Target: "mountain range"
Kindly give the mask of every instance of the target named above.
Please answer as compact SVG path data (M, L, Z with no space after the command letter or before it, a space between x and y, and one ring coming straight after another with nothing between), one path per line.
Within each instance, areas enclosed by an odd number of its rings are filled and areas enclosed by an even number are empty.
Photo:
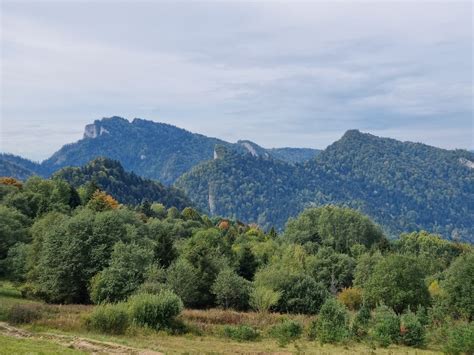
M0 155L0 175L16 176L22 179L34 173L47 177L63 167L82 166L100 155L120 162L124 169L140 176L157 180L167 185L174 185L183 191L198 208L212 215L219 215L257 223L266 228L273 226L281 229L289 217L295 216L306 207L327 204L343 205L359 209L373 218L391 235L418 229L425 229L450 238L474 241L474 153L464 150L446 150L418 143L405 142L379 137L353 130L347 131L342 138L323 150L291 148L266 149L250 141L229 142L193 133L170 125L139 119L129 122L121 117L103 118L86 126L83 139L65 146L40 164L7 154Z

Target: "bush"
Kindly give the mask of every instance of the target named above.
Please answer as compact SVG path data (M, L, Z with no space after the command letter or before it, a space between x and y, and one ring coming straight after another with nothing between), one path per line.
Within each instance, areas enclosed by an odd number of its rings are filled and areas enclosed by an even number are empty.
M33 304L16 304L6 311L6 319L9 323L14 324L23 324L30 323L41 318L42 314L42 310L40 306Z
M351 333L358 341L367 335L371 317L370 309L367 304L364 303L356 314L352 323L351 328Z
M415 310L418 305L426 306L429 302L429 292L424 280L425 278L425 271L419 261L415 258L403 255L392 254L383 258L375 265L372 273L364 286L364 298L372 305L383 303L391 307L399 314L409 307Z
M446 298L449 305L456 314L470 320L474 319L474 282L471 281L474 274L474 253L459 256L450 266L446 273L446 278L443 284L442 284L446 294Z
M145 326L155 329L170 329L176 317L180 314L183 308L182 300L170 290L162 290L158 295L142 293L131 296L127 302L129 308L132 321L138 325Z
M253 309L259 312L264 312L262 313L268 312L271 307L277 304L281 296L281 293L265 287L259 286L253 289L250 294L250 304Z
M173 262L167 270L166 281L167 287L177 294L181 299L186 307L193 307L198 303L199 293L199 278L197 270L185 258L180 258Z
M276 338L280 346L284 346L293 341L297 340L301 336L303 329L302 325L298 322L293 320L284 320L283 322L272 327L270 331L270 335L275 338Z
M96 306L91 314L86 320L86 326L90 329L109 334L124 334L129 325L129 316L127 310L126 304L122 303L115 304L105 304Z
M223 335L226 337L239 341L252 341L257 339L259 335L257 330L249 326L245 325L241 325L237 326L225 326L223 329Z
M349 338L348 315L346 307L336 299L330 297L323 305L314 326L316 332L316 336L322 344L327 343L337 343Z
M426 332L424 327L421 323L416 314L409 310L401 316L400 335L401 340L403 344L410 346L420 347L424 345L425 341Z
M305 275L295 275L290 277L286 277L286 281L283 283L282 294L279 301L279 306L281 311L298 314L300 313L307 314L316 314L320 310L321 306L327 298L329 294L324 284L320 282L316 282L311 276Z
M460 323L453 326L448 332L448 336L447 341L443 349L445 353L454 355L461 354L474 354L474 323L470 322L471 323Z
M339 301L343 304L349 309L353 311L359 309L362 304L363 298L361 289L357 287L351 287L349 288L345 288L339 293L337 297Z
M251 284L248 280L238 275L232 269L225 269L219 273L212 286L212 292L216 297L216 301L218 305L226 309L229 308L233 308L239 310L244 310L248 309L249 303L249 295Z
M393 343L397 342L399 337L400 329L400 322L398 317L394 311L390 308L384 305L383 305L376 308L374 312L374 317L370 331L370 334L373 340L381 346L386 347Z

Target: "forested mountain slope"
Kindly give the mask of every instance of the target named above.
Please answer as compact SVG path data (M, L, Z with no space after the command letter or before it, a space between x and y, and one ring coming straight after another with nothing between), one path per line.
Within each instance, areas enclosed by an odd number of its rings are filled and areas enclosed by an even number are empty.
M474 228L474 170L471 165L474 160L474 154L462 150L450 151L415 143L402 142L349 130L340 140L334 143L312 160L303 164L290 165L271 159L263 159L229 152L216 160L200 165L179 179L177 183L200 208L214 214L239 217L249 222L254 221L267 227L273 224L281 228L289 217L294 216L307 206L334 203L359 208L377 221L391 234L418 229L425 229L442 234L448 238L460 238L473 241Z
M255 156L269 157L275 155L278 159L292 161L301 161L315 155L316 150L307 149L301 150L293 148L286 148L282 151L265 149L250 141L240 141L236 143L231 143L215 138L193 133L171 125L140 119L135 119L131 122L118 116L95 121L91 124L86 126L83 139L63 147L51 157L42 163L42 167L50 174L62 167L69 166L80 166L97 157L102 156L120 161L124 168L145 177L156 179L166 184L171 184L180 176L198 164L213 158L215 145L221 145L241 153L248 152Z
M24 179L30 176L34 175L45 176L44 170L40 164L24 158L12 154L8 154L0 153L0 176L11 176L20 179Z
M65 166L80 166L97 157L102 156L120 161L124 168L142 176L155 179L167 184L172 182L182 174L200 162L212 158L215 144L227 144L220 140L203 136L169 125L140 119L136 119L131 122L119 117L114 117L96 120L93 124L86 126L84 138L77 142L64 146L50 158L42 163L51 173Z
M145 200L162 203L167 207L175 206L180 209L193 205L189 199L180 191L172 187L167 187L156 181L148 179L142 178L133 173L126 172L118 161L105 158L98 158L91 161L82 167L72 167L64 168L54 174L54 177L64 179L76 188L82 186L93 189L98 188L106 192L122 203L132 205L136 205L141 203Z

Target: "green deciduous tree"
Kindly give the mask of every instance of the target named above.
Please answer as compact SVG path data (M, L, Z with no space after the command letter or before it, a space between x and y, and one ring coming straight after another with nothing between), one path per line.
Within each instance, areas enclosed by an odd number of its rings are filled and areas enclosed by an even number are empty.
M427 305L429 301L429 295L427 287L424 281L425 273L415 258L397 254L387 256L380 260L375 266L372 274L365 285L364 291L364 295L367 301L374 305L381 302L391 307L398 313L410 307L414 309L419 305Z

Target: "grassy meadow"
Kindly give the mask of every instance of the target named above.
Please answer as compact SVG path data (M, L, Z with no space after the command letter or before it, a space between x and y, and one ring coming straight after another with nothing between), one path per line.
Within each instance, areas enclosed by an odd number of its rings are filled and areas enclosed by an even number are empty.
M440 353L436 348L418 349L392 345L387 348L376 348L370 344L353 342L339 345L321 345L315 341L309 341L305 335L295 341L282 345L269 334L269 329L283 319L293 319L303 324L306 333L312 317L304 315L285 315L273 313L263 314L252 312L238 312L218 309L200 310L185 309L178 318L186 328L179 334L175 334L132 326L124 335L107 335L89 330L86 325L86 319L95 306L89 305L54 305L22 298L20 293L10 282L0 282L0 354L60 354L112 353L155 354L159 353L174 354L229 354L233 353L248 354L289 354L294 353L317 354L431 354ZM236 341L225 336L224 327L229 326L247 325L259 330L259 338L253 341ZM8 320L8 312L13 306L26 311L26 318L12 324Z

